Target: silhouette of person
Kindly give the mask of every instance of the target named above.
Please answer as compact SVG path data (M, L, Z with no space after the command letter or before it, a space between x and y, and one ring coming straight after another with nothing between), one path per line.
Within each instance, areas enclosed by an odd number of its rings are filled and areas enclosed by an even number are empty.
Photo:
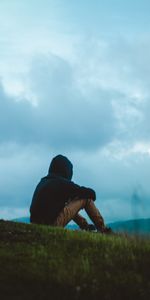
M96 207L94 203L96 199L95 191L90 188L80 186L71 181L73 174L73 167L72 163L68 159L68 158L62 155L58 155L52 159L47 176L41 179L37 186L33 195L32 202L30 208L30 219L31 223L44 224L63 227L69 223L72 219L82 229L88 230L92 229L96 229L104 234L110 230L104 225L104 220L98 209ZM94 224L88 224L87 220L80 215L79 211L84 208L86 212Z

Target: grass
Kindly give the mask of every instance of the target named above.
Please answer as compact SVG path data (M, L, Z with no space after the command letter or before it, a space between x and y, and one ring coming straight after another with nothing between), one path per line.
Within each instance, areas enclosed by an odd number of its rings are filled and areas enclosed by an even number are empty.
M71 231L59 228L10 222L0 221L0 299L23 300L38 299L42 300L51 299L62 299L68 300L89 299L93 300L100 299L108 300L115 299L133 299L150 299L150 239L141 237L120 235L114 236L109 236L93 233L78 231Z

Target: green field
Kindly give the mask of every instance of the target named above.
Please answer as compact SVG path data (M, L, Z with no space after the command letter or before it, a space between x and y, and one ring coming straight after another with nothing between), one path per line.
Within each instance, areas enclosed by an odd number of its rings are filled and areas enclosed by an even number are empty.
M48 299L67 299L73 300L82 299L89 299L93 300L98 299L116 299L120 300L125 299L146 299L150 299L150 238L119 235L102 235L98 233L91 233L79 231L71 231L64 229L11 222L0 221L0 299L28 300L41 299L41 300Z

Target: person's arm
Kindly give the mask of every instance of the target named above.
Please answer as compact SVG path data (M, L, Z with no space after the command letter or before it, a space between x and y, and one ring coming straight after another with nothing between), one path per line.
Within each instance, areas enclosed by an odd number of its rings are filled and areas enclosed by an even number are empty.
M92 199L94 202L96 199L96 194L94 190L93 189L81 186L78 185L71 181L65 180L65 186L66 194L68 194L68 198L72 198L72 199L76 198L81 199Z

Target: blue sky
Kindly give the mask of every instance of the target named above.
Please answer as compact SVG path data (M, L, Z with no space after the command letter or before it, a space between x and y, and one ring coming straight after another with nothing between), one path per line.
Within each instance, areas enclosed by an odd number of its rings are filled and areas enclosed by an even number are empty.
M150 187L149 183L150 175L150 67L150 2L145 0L122 1L118 0L93 0L72 1L66 0L29 0L1 0L0 5L0 180L0 218L8 219L27 215L35 186L41 177L46 174L52 157L60 153L67 155L74 165L74 181L82 185L93 187L97 193L97 204L107 222L123 219L150 217Z

